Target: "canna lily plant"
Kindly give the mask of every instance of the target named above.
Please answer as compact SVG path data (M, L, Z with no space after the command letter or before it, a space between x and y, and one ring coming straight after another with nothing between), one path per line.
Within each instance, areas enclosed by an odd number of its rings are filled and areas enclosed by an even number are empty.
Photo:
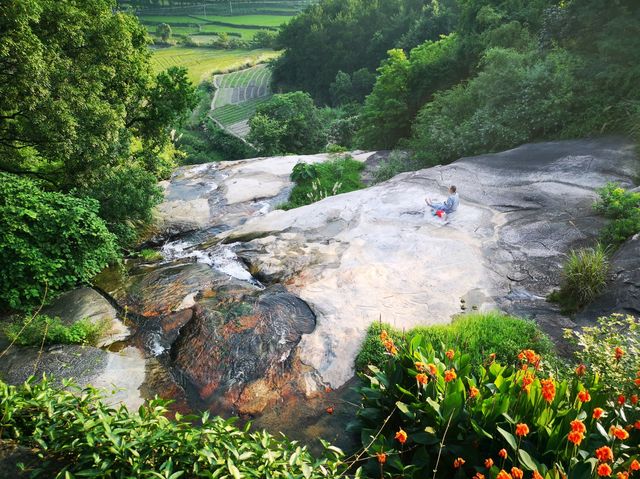
M640 411L636 395L629 399L610 392L601 382L598 374L590 374L587 367L580 365L567 379L559 380L546 369L543 358L531 350L521 351L517 364L504 365L492 354L480 368L471 365L469 355L440 346L436 349L418 334L407 345L396 345L384 331L380 338L390 357L383 370L371 366L367 386L360 387L361 404L355 425L369 454L368 472L373 477L506 479L582 479L604 477L623 479L640 479L639 445L640 441ZM377 460L382 454L385 459L384 464Z

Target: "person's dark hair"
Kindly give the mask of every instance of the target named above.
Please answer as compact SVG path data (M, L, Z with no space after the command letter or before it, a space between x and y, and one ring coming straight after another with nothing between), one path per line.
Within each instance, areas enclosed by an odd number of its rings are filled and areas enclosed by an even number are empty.
M450 188L451 192L454 193L458 190L457 189L455 185L451 185Z

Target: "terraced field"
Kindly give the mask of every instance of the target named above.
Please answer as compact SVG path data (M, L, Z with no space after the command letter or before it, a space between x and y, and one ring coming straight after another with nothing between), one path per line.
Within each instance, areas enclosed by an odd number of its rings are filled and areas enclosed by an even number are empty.
M152 65L156 71L164 70L172 66L182 66L188 69L191 80L195 85L212 73L239 68L243 65L261 63L280 54L272 50L263 49L249 50L218 50L199 48L176 47L155 49L152 58Z
M214 81L217 90L212 101L210 116L216 120L229 131L238 136L243 137L247 135L249 131L248 122L260 104L268 100L271 96L270 84L271 80L271 71L266 65L259 65L255 67L227 74L215 76Z

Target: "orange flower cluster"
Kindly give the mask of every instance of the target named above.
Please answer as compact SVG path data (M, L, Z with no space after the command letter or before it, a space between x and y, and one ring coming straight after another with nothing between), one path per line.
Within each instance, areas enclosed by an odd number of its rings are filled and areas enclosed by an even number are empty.
M507 457L507 453L506 449L502 448L498 453L498 454L501 458L506 459Z
M515 432L517 436L521 437L525 436L529 434L529 428L527 424L523 423L518 423L516 426L516 430Z
M603 477L610 477L612 472L613 472L611 467L607 464L606 463L604 464L600 464L597 469L597 472L598 476Z
M584 376L584 375L586 372L586 366L583 364L581 364L577 366L575 370L575 374L578 376Z
M639 420L635 422L634 427L635 429L640 430L640 420Z
M533 471L532 479L544 479L542 475L536 470Z
M624 429L620 427L616 426L612 426L609 431L611 435L622 441L627 439L629 437L629 433Z
M629 479L629 473L627 472L618 472L616 476L617 479Z
M406 432L404 430L400 429L395 435L395 439L402 444L404 444L407 440L408 436Z
M640 471L640 463L638 460L634 459L631 464L630 467L631 470L635 472L636 471Z
M429 370L431 375L435 376L438 374L438 370L435 364L430 363L426 366Z
M425 363L421 362L415 362L415 367L418 372L424 373L428 371L432 376L436 376L438 372L437 368L434 364L430 363L425 365Z
M458 469L459 468L463 465L464 465L466 461L463 458L459 457L456 459L455 459L453 464L454 468Z
M426 367L425 363L421 362L415 362L415 369L419 372L424 372L426 371Z
M529 373L525 373L522 379L522 390L524 390L527 394L530 392L531 384L533 383L534 379L534 375Z
M596 407L593 411L592 417L597 420L601 418L605 413L605 412L602 408Z
M512 479L512 476L504 470L501 470L496 477L496 479Z
M545 400L549 403L553 402L556 393L556 389L554 381L550 378L551 379L544 379L540 381L542 388L542 395Z
M445 354L448 359L451 360L453 359L455 355L455 351L452 349L448 349Z
M580 401L584 403L585 402L589 402L591 399L590 392L589 394L588 390L580 390L577 396Z
M457 375L454 369L452 368L449 370L445 371L444 376L445 383L446 382L450 382L456 379L457 377Z
M616 361L620 361L620 360L623 356L625 353L623 349L619 347L616 347L615 349L614 356Z
M387 457L385 453L383 452L377 452L376 454L378 462L381 464L385 464L386 462Z
M604 462L613 461L613 452L610 447L606 446L603 446L597 449L596 448L595 454L598 459L600 462Z
M630 399L630 400L633 405L636 405L638 402L638 396L637 394L633 394Z
M626 399L624 395L619 395L618 398L618 404L623 406L626 401Z
M482 474L478 472L479 473L477 473L471 478L474 479L485 479L485 475Z
M494 461L490 458L486 459L485 459L484 463L486 468L489 469L494 465Z
M511 475L513 479L523 479L524 475L524 472L520 469L516 467L512 467L511 471Z
M581 443L584 438L584 434L586 433L586 426L579 420L575 420L570 423L571 425L571 430L568 434L567 438L569 442L570 442L577 446Z
M527 349L519 353L518 359L532 365L537 369L539 368L541 360L541 356L537 354L532 349Z
M416 379L418 383L418 384L425 385L427 384L429 379L428 379L427 375L423 373L420 373L416 375Z
M469 397L472 399L476 397L479 394L479 390L475 387L474 386L470 386L469 393Z

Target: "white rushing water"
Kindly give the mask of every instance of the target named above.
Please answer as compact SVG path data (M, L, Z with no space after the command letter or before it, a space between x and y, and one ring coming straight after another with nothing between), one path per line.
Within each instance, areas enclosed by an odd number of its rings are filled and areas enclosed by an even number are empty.
M166 261L170 261L178 259L191 258L197 262L206 264L210 266L214 269L237 279L249 282L249 283L260 286L260 284L249 272L233 250L233 244L215 246L207 251L203 251L196 248L196 244L183 240L179 240L167 243L161 248L161 253Z

